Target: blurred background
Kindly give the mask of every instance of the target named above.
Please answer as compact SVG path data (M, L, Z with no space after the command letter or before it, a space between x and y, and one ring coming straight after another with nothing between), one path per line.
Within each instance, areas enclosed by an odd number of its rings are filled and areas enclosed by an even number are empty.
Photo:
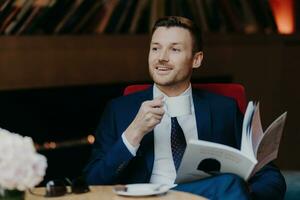
M300 170L300 161L297 157L299 150L300 136L299 131L300 95L298 90L300 66L300 1L296 0L0 0L0 127L24 135L32 137L39 152L47 157L49 166L45 180L67 177L72 178L80 175L89 158L95 130L106 102L110 99L121 95L125 86L130 84L151 82L148 72L147 58L150 29L157 18L167 15L178 15L190 18L202 28L204 41L204 65L194 72L193 82L236 82L244 85L248 100L260 101L262 121L264 129L284 111L288 110L288 117L276 163L283 170Z

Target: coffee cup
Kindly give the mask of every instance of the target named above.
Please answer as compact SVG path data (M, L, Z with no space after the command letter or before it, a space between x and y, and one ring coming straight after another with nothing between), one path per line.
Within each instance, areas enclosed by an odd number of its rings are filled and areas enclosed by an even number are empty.
M166 112L172 117L177 117L185 115L191 114L191 106L190 95L181 95L183 96L169 97L165 98Z

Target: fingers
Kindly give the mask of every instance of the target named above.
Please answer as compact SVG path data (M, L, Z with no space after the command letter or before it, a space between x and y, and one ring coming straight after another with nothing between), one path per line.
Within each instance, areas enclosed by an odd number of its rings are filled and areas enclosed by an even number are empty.
M160 115L160 116L164 115L165 111L162 107L158 107L156 108L152 108L151 107L150 112L156 115Z
M152 131L155 127L156 125L160 123L161 119L157 119L153 117L153 119L152 117L147 125L148 127L148 132Z
M147 113L145 116L145 120L147 121L151 121L151 119L155 119L160 121L162 119L163 115L159 115L152 113Z
M163 108L163 95L160 96L152 100L143 102L138 113L137 114L133 122L132 122L130 126L130 130L135 130L140 135L145 135L145 134L150 132L157 124L159 124L165 112Z
M161 98L158 98L160 99L156 99L151 101L146 101L142 104L141 109L142 109L144 113L151 113L157 115L163 115L165 112L163 108L163 102Z
M159 95L161 96L157 97L150 101L148 101L146 102L150 105L148 106L155 107L162 107L163 105L163 99L164 99L163 95Z

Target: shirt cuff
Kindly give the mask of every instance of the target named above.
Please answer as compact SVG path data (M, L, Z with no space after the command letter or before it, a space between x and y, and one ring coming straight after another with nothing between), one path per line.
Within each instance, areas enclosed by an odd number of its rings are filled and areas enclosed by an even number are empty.
M122 137L121 135L123 141L125 145L129 151L133 156L136 156L136 153L140 145L139 145L135 147L128 142L128 140L127 140L125 135L123 131Z

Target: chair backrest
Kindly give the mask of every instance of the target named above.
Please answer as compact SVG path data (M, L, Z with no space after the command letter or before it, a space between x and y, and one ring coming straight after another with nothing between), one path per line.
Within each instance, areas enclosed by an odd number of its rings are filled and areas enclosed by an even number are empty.
M244 87L240 84L234 83L198 83L196 84L192 84L193 88L206 90L214 93L233 98L236 101L241 112L244 113L246 109L247 103L245 91ZM150 87L152 85L150 84L134 84L136 85L131 85L126 87L124 91L123 95L127 95L136 92L144 90Z

